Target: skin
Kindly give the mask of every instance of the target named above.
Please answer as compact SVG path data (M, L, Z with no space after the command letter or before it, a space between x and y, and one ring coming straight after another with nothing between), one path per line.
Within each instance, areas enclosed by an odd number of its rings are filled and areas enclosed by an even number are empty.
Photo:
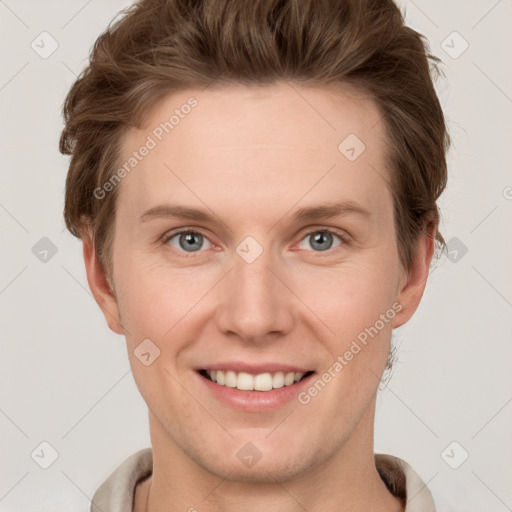
M387 490L376 471L372 449L376 394L387 358L392 329L406 323L416 310L424 290L433 251L433 237L421 235L409 273L400 265L384 152L387 145L377 105L352 89L309 88L282 83L257 87L233 85L170 94L150 112L144 129L130 129L123 141L124 157L141 146L153 129L193 95L199 103L120 183L112 249L112 291L97 259L90 234L84 237L84 255L89 285L112 330L125 335L133 376L147 405L154 461L152 477L137 486L134 511L178 511L194 507L203 512L243 510L247 511L399 511L403 506ZM194 368L225 360L272 361L306 367L321 374L349 349L352 340L398 302L402 308L307 406L295 400L276 410L257 413L241 411L218 401L206 388ZM356 203L369 214L347 212L334 218L292 222L296 209L340 201ZM142 214L153 207L172 202L204 210L216 217L213 223L162 216L141 221ZM351 132L364 142L366 150L352 163L337 148ZM160 356L149 366L142 365L133 352L147 337L160 349ZM261 245L263 253L249 265L235 249L249 235ZM180 227L200 232L197 251L180 248L180 235L167 240ZM237 457L238 450L249 441L263 454L257 464L248 469ZM319 250L312 235L329 228L334 236L321 243L327 250Z

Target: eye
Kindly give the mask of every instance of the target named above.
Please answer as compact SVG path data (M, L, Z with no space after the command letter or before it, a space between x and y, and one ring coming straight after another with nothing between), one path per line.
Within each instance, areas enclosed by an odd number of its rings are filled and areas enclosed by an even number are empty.
M344 241L342 236L337 234L330 230L324 229L320 230L312 231L303 238L301 242L309 240L311 245L315 251L320 252L327 251L333 248L333 239L336 238L341 242L335 247L342 245Z
M165 242L178 250L182 250L186 252L196 252L203 248L205 242L208 244L206 248L210 248L212 244L205 236L195 231L187 230L183 230L166 237Z
M198 232L193 230L181 230L165 237L164 243L168 244L179 252L185 252L190 253L199 252L203 249L208 249L212 247L212 243L205 236ZM309 240L309 244L315 252L324 252L342 245L346 242L343 236L329 229L321 229L309 232L301 241L301 244ZM338 244L333 246L334 239L338 239ZM300 250L305 248L299 244Z

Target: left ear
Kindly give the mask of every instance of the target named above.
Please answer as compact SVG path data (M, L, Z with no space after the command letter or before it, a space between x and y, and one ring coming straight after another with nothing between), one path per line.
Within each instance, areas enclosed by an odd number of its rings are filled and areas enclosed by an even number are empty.
M397 302L402 306L395 316L392 323L392 327L396 328L406 323L411 318L418 307L424 292L435 247L435 236L438 226L434 223L429 223L418 237L416 243L410 268L405 277L403 285L397 298Z

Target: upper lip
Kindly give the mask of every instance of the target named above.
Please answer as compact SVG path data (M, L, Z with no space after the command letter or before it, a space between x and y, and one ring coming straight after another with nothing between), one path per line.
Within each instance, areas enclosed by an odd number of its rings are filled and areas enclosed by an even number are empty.
M313 370L309 368L287 364L273 362L257 364L250 364L246 362L236 361L226 362L213 363L197 368L197 370L218 371L216 370L225 371L233 371L237 373L243 372L255 375L266 373L275 373L281 371L285 373L289 372L302 373L306 373Z

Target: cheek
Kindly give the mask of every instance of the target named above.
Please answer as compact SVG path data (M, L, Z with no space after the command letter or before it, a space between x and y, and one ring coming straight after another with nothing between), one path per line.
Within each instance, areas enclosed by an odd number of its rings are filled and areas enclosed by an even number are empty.
M397 283L398 277L393 259L372 263L349 264L339 268L331 268L322 270L314 269L302 273L295 283L294 289L316 316L322 320L330 329L336 333L336 337L341 343L351 339L366 328L374 325L384 313L394 317L396 312L393 306L396 299L398 290ZM379 330L387 331L379 322ZM391 331L387 321L385 327L389 327L388 334Z
M162 265L148 264L142 261L133 260L119 265L117 275L117 280L120 284L118 298L120 313L127 328L131 335L135 334L160 339L171 336L173 331L186 317L188 313L198 305L202 298L215 283L214 279L207 270L202 269L195 272L189 269L182 270Z
M141 394L152 411L157 412L159 416L165 412L162 403L170 401L186 416L189 403L179 384L183 379L180 355L190 344L194 338L187 320L205 292L201 286L193 285L177 273L163 269L141 265L119 265L117 277L122 286L119 287L118 302L121 318L124 326L128 353L133 375ZM162 398L161 390L166 390L166 399ZM171 417L170 424L174 421Z
M311 417L321 418L325 422L341 423L346 427L340 431L347 432L354 428L356 421L370 405L374 398L387 361L390 345L393 319L401 307L396 302L393 281L389 279L390 272L355 272L339 273L335 278L320 280L315 288L316 292L308 297L312 304L316 304L315 312L329 328L331 332L320 337L319 341L327 351L322 370L310 386L299 398L299 402L307 407Z

